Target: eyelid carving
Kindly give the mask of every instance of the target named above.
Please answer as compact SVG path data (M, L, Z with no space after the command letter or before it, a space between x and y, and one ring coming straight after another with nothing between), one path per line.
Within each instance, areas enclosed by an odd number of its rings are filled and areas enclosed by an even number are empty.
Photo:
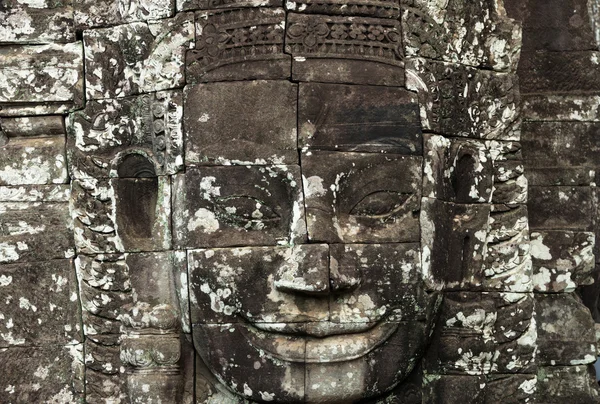
M414 195L409 193L403 193L395 191L381 190L383 191L376 191L366 195L350 210L349 214L354 216L365 217L375 219L387 219L405 210L408 201L411 200Z

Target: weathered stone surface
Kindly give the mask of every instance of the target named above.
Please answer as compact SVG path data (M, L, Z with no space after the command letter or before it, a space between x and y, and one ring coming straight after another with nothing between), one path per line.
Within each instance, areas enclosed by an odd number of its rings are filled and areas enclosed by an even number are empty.
M299 90L298 103L299 134L298 147L319 150L328 150L362 152L410 154L422 155L422 137L416 97L405 89L376 86L358 86L331 84L302 83Z
M421 240L423 251L422 265L425 278L429 287L437 290L473 287L481 284L483 277L483 264L486 252L487 230L490 214L490 206L485 204L455 204L429 198L423 198L421 205Z
M526 206L521 205L511 208L505 205L492 205L487 230L487 237L485 249L485 255L482 269L484 276L482 283L484 290L492 290L518 292L532 292L532 265L529 244L529 230L527 216L528 212Z
M181 10L185 11L190 10L202 10L225 9L231 9L251 7L282 7L282 0L177 0L177 10Z
M189 253L189 268L193 323L228 323L247 322L254 324L267 323L261 327L267 329L308 333L312 335L325 335L329 332L369 328L380 321L431 321L432 308L437 296L424 293L420 271L418 244L377 244L334 246L315 244L290 247L249 247L194 250Z
M525 166L521 150L521 144L517 142L504 142L492 140L486 142L486 147L489 151L491 157L493 169L493 186L492 203L512 205L526 203L528 198L528 181L525 172Z
M0 263L17 263L42 261L54 259L71 258L74 254L74 246L72 233L70 229L70 221L67 203L17 202L0 202Z
M457 375L427 375L428 380L425 390L425 402L435 404L457 404L467 402L471 404L492 404L496 403L517 404L531 402L535 394L537 380L535 375L512 375L471 376Z
M590 21L591 17L588 11L592 9L586 0L551 0L542 2L533 0L505 0L504 4L509 16L523 22L523 51L530 51L542 49L555 52L582 50L597 50L597 45Z
M493 189L492 156L482 141L451 138L435 135L425 135L425 157L423 185L423 194L428 197L449 202L462 203L490 203Z
M354 17L359 16L386 18L393 18L397 19L400 15L400 3L387 0L377 0L373 1L367 0L352 0L348 1L322 0L297 0L299 1L285 2L286 10L312 14L341 15Z
M62 45L56 44L33 46L7 46L0 48L0 59L4 60L0 73L0 115L5 115L4 110L12 104L31 107L41 104L46 104L46 108L43 112L47 114L56 107L56 113L64 112L65 104L72 108L80 106L83 100L83 48L81 42L76 42Z
M287 53L293 55L292 70L292 79L304 81L329 82L399 86L404 84L403 54L400 24L398 20L361 17L352 18L305 14L289 13L285 47Z
M64 138L56 136L35 138L29 137L16 137L10 138L7 144L0 148L0 185L8 186L56 184L63 184L68 182L68 177L65 156L65 143Z
M113 98L176 88L184 86L184 58L186 50L193 47L194 37L193 13L181 14L174 18L144 23L135 23L108 28L85 31L84 38L86 78L86 95L88 99Z
M68 202L70 197L70 185L27 185L25 186L0 186L0 202Z
M306 240L306 234L299 166L249 166L247 167L212 167L188 169L186 173L175 176L173 186L174 243L180 248L217 247L247 245L269 245L286 244Z
M171 245L170 201L171 197L170 179L166 176L156 178L126 179L92 179L74 180L72 184L71 208L75 237L75 242L78 252L86 254L140 251L152 251L169 249Z
M84 110L69 115L67 145L70 173L75 179L115 177L128 178L153 177L157 175L172 174L183 168L183 144L182 123L183 109L181 92L173 91L120 99L101 100L88 102Z
M404 38L406 55L410 57L414 56L454 63L502 71L515 69L518 62L521 36L520 27L512 20L508 18L502 7L492 0L468 3L458 0L453 0L431 4L424 0L401 0L403 37Z
M188 84L198 82L261 79L290 79L290 56L283 53L283 46L286 14L282 8L248 8L244 9L203 12L196 12L196 44L194 50L189 50L186 55L186 76Z
M586 232L554 231L547 230L531 233L531 249L533 265L533 279L535 291L544 292L572 292L579 286L587 285L594 282L592 272L595 268L595 258L593 252L595 241L594 233Z
M297 85L286 81L250 81L248 82L212 83L186 87L184 108L188 113L184 118L186 153L186 165L201 164L218 164L222 165L237 164L243 165L298 164L297 139Z
M21 346L44 346L48 344L60 344L75 343L82 340L75 272L71 261L65 259L27 264L0 265L0 293L3 297L0 302L0 347Z
M536 317L539 351L537 355L537 360L540 365L564 365L569 366L590 364L596 362L596 340L593 322L588 310L581 302L579 298L572 294L538 294L536 298Z
M329 320L329 263L329 249L327 245L301 245L294 248L282 247L253 247L194 250L189 252L190 298L193 304L191 310L192 323L227 323L248 322L253 324L264 323L281 323L282 327L303 330L309 326L305 322L313 323ZM318 330L320 325L314 324L313 329Z
M419 220L417 214L420 204L422 160L420 157L388 154L380 154L309 151L301 156L303 171L304 192L306 200L307 224L310 241L360 243L403 242L415 241L419 240Z
M536 354L536 322L533 318L533 311L534 300L532 294L508 293L488 293L456 292L446 294L433 340L424 363L428 373L433 374L483 375L494 374L533 373Z
M64 135L65 131L64 124L64 120L63 116L57 115L48 115L50 116L13 117L5 117L0 120L0 131L4 133L8 138L20 136L41 136Z
M591 374L589 373L588 366L542 366L538 372L539 376L537 386L536 400L543 403L556 404L563 403L567 400L579 403L590 404L597 403L600 398L598 391L597 384Z
M171 16L174 10L175 0L135 0L131 1L119 0L74 0L74 14L76 26L80 29L122 24L137 21L142 21L155 20Z
M520 123L520 100L518 80L515 74L498 73L450 63L446 63L420 58L407 59L407 88L417 92L420 105L421 121L424 129L440 134L488 139L509 140L519 140L518 128Z
M533 186L529 188L529 223L531 228L536 230L541 229L559 229L572 230L591 231L593 226L590 220L593 213L592 188L588 187L546 186Z
M83 347L79 344L66 346L50 345L43 347L22 347L0 348L0 369L3 375L0 385L0 401L7 403L44 402L55 403L71 403L83 400Z
M523 52L519 65L519 74L522 93L569 93L582 91L591 92L597 92L600 88L600 70L598 66L600 62L600 53L595 51L552 52Z
M600 121L600 96L595 95L575 94L554 95L550 94L528 94L523 97L523 115L529 121L546 121L550 122L563 121L572 121L595 122ZM585 152L585 149L580 149L579 152Z
M72 0L60 0L50 3L23 2L16 0L3 0L0 4L0 43L36 43L75 42L74 21Z

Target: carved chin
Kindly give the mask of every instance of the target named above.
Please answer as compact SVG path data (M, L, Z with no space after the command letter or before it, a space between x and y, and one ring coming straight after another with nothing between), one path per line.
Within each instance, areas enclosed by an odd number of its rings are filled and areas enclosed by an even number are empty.
M202 324L194 327L194 342L203 360L215 376L234 393L256 401L272 401L282 403L320 402L327 403L348 403L382 394L392 389L409 374L421 356L427 340L427 328L425 322L407 321L403 322L381 322L359 333L332 335L322 338L285 334L278 332L262 331L246 323L222 324ZM280 327L284 331L287 325L283 323ZM340 331L338 324L336 331Z

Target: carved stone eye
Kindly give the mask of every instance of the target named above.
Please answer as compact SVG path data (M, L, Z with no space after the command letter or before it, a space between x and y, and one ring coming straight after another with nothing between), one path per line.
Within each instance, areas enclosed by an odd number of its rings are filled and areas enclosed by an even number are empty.
M281 218L272 208L259 199L249 196L228 196L215 198L216 211L220 213L220 215L223 219L231 221L246 228L254 228L261 229L264 224L271 222L277 221Z
M391 191L378 191L367 195L364 197L351 209L350 214L355 216L359 216L384 219L393 215L401 210L410 196L410 194L402 193Z

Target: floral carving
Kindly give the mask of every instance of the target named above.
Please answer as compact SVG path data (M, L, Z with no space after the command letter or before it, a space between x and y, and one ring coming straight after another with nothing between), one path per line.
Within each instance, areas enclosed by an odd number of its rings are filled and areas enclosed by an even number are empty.
M304 45L311 48L324 41L324 40L330 32L330 30L325 23L313 20L312 20L305 24L301 23L295 24L290 27L288 31L288 35L293 38L302 38Z

